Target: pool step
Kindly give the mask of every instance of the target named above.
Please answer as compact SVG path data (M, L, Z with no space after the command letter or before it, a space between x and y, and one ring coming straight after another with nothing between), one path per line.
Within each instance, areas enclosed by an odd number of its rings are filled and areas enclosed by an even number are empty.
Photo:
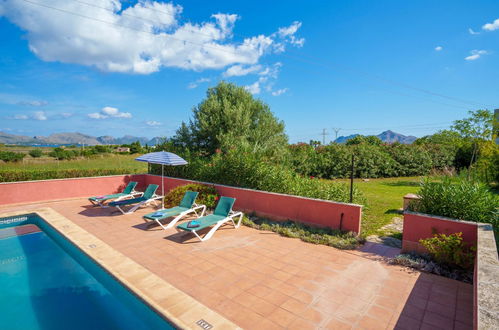
M31 224L27 224L29 225L25 225L13 227L8 228L0 229L0 239L2 239L15 236L20 236L38 232L42 231L41 230L41 229L35 225Z

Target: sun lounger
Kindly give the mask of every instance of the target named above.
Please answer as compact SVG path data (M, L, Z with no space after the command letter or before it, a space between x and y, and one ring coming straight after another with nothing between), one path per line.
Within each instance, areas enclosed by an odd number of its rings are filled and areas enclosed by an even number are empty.
M181 224L176 227L179 232L184 231L193 233L196 237L202 241L205 241L211 238L217 230L220 227L230 221L236 229L240 226L243 216L243 212L235 212L231 210L235 200L234 198L225 197L221 197L213 214L209 215ZM211 229L202 238L198 232L198 231L210 227ZM239 217L237 224L234 220L235 217Z
M159 200L164 197L157 195L155 193L159 186L155 184L150 184L145 191L141 197L135 198L118 201L114 201L109 203L108 205L116 208L124 214L132 213L140 207L144 205L147 205L155 201ZM127 212L121 207L126 206L130 206L133 205Z
M164 209L144 215L143 217L146 222L155 221L165 230L173 227L180 220L188 214L193 213L199 218L203 216L206 209L206 205L199 205L195 203L195 201L198 195L198 192L186 191L183 198L178 206L172 208ZM172 217L176 217L169 222L166 226L160 222L163 220ZM197 211L201 211L200 215Z
M123 191L124 192L119 193L100 196L90 197L89 200L94 206L104 206L105 202L112 200L117 201L118 201L130 198L138 197L142 195L142 192L138 192L134 190L137 184L137 182L129 182L128 184Z

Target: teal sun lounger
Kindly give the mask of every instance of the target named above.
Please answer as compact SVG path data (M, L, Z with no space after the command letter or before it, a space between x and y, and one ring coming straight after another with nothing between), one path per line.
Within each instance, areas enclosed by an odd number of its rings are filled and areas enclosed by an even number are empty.
M135 191L135 189L137 182L130 181L125 188L121 193L111 194L101 196L97 196L88 198L91 203L95 206L104 206L106 202L113 200L118 201L131 198L142 196L142 192Z
M159 224L165 230L173 227L180 220L188 214L193 213L199 218L203 216L206 209L206 205L199 205L195 203L195 201L198 195L198 192L186 191L179 205L172 208L164 209L149 213L143 216L144 220L147 222L151 222L153 221ZM174 217L167 225L163 225L162 220L163 220ZM201 211L200 215L197 211Z
M176 227L179 232L183 231L193 233L199 240L204 241L210 239L219 228L230 221L235 228L239 228L243 217L243 212L235 212L231 210L235 202L235 198L225 197L221 197L215 209L213 214L209 215L181 224ZM202 237L198 232L208 227L212 228ZM235 217L239 217L237 224L234 220Z
M118 201L114 201L109 203L108 205L117 208L121 213L126 214L132 213L137 210L141 206L150 204L150 203L161 199L163 196L156 195L156 191L159 186L155 184L150 184L145 191L142 196L135 198ZM133 206L127 211L123 210L123 206Z

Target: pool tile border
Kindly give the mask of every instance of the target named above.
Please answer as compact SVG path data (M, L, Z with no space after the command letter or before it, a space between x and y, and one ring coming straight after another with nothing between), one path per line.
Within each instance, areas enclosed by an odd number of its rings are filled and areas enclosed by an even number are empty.
M176 288L158 276L124 255L57 212L51 208L46 207L28 211L28 213L36 213L63 236L76 245L91 258L99 264L120 282L176 327L182 329L204 329L198 322L202 321L211 325L213 329L242 329L235 324L199 302L187 294ZM0 213L0 217L6 217L26 214L26 211Z

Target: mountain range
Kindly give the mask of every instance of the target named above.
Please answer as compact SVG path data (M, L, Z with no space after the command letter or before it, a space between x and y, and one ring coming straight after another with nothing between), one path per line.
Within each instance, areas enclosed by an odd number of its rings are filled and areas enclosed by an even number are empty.
M96 137L76 132L70 133L57 133L46 136L31 136L16 135L3 132L0 132L0 143L7 144L35 145L58 144L64 145L75 144L79 145L83 144L88 145L114 145L129 144L138 140L143 145L155 145L162 139L159 137L155 137L151 139L144 137L139 137L128 135L118 138L110 136L102 136ZM417 138L414 136L407 136L388 130L376 135L376 136L386 143L391 143L398 142L404 144L412 144ZM335 142L340 143L344 143L360 134L353 134L348 136L341 136L336 139Z
M110 136L104 136L96 137L76 132L72 133L58 133L47 136L32 136L34 137L20 135L16 135L3 132L0 132L0 143L7 144L34 145L67 145L74 144L79 145L83 144L88 145L105 145L110 144L114 145L129 144L138 140L143 145L147 144L150 145L155 145L160 141L161 137L155 137L151 139L144 137L137 137L128 135L118 138Z
M390 130L387 130L375 136L385 143L393 143L398 142L402 144L410 144L414 142L417 138L418 137L412 136L406 136L402 134L394 132ZM353 135L346 136L342 136L338 137L335 141L337 143L345 143L350 139L354 138L360 134L351 134Z

